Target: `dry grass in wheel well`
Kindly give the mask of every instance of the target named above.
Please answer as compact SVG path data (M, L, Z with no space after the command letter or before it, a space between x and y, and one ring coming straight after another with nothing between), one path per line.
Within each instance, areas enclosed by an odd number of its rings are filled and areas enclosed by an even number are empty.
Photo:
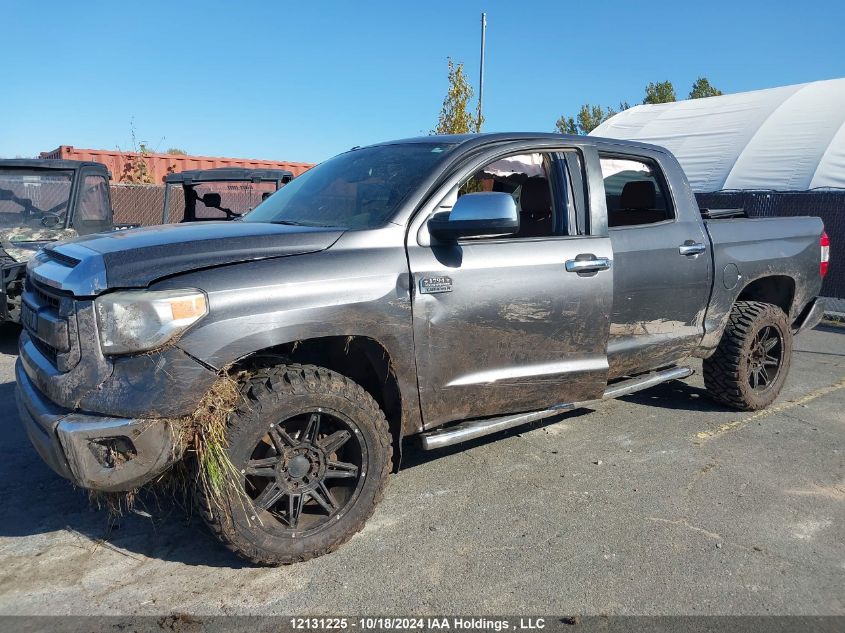
M203 494L211 504L218 507L226 499L239 499L244 503L250 501L240 484L240 474L229 459L227 450L226 427L228 418L243 402L240 392L240 382L246 380L248 373L243 371L231 375L225 369L203 397L193 413L183 418L172 420L174 428L182 429L180 435L174 438L174 453L184 456L176 464L142 488L149 493L157 507L161 509L163 500L174 501L188 512L193 507L192 496L198 486L202 488ZM136 506L139 501L139 489L112 494L89 490L89 499L94 506L108 510L110 521L128 512L137 512ZM192 469L185 462L194 459L196 468Z

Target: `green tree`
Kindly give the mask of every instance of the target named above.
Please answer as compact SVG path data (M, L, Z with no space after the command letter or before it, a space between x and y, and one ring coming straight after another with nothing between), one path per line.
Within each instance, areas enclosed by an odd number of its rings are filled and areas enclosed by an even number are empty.
M722 91L712 86L707 78L703 77L699 77L694 83L688 97L690 99L696 99L723 95Z
M657 104L677 101L674 88L671 82L667 80L662 82L653 83L649 83L646 89L643 104Z
M184 150L179 148L171 147L173 148L168 148L166 151L167 154L178 155L187 155L187 152Z
M631 106L626 102L620 102L617 110L612 107L604 107L599 105L585 104L582 105L576 117L568 117L564 115L559 118L556 123L556 130L561 133L566 134L580 134L584 135L588 134L602 123L619 112L627 109Z
M563 115L556 122L555 126L557 131L562 134L576 135L579 134L578 126L574 118Z
M472 113L469 105L474 93L473 89L466 78L462 62L454 62L448 57L448 90L443 102L437 125L430 133L435 134L462 134L479 132L483 123L483 117L481 117L476 105L475 114Z
M588 134L599 125L608 118L612 116L617 112L609 107L605 110L602 106L596 105L584 104L581 107L577 116L578 127L581 134Z

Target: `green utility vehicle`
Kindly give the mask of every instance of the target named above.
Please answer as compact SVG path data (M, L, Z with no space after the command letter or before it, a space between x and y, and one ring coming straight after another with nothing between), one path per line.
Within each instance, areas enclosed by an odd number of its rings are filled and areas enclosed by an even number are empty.
M37 159L0 159L0 321L19 322L22 286L26 264L35 253L47 244L79 236L122 228L129 228L136 225L114 225L109 186L110 173L101 163L66 160Z

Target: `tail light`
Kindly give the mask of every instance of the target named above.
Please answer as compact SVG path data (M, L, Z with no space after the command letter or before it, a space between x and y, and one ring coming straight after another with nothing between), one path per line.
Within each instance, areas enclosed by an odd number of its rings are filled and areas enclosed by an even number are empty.
M829 264L830 242L828 235L824 231L820 238L820 249L821 253L820 262L820 275L823 279L828 271Z

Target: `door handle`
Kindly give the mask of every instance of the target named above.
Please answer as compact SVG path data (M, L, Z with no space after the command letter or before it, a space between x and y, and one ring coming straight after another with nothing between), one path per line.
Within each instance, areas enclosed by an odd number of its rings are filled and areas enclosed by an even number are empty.
M582 273L592 272L609 269L611 266L611 259L602 257L598 258L591 254L582 254L573 259L565 261L565 268L567 272Z
M706 251L706 246L702 243L698 243L692 240L686 240L683 244L679 246L679 251L681 255L690 256L698 255Z

